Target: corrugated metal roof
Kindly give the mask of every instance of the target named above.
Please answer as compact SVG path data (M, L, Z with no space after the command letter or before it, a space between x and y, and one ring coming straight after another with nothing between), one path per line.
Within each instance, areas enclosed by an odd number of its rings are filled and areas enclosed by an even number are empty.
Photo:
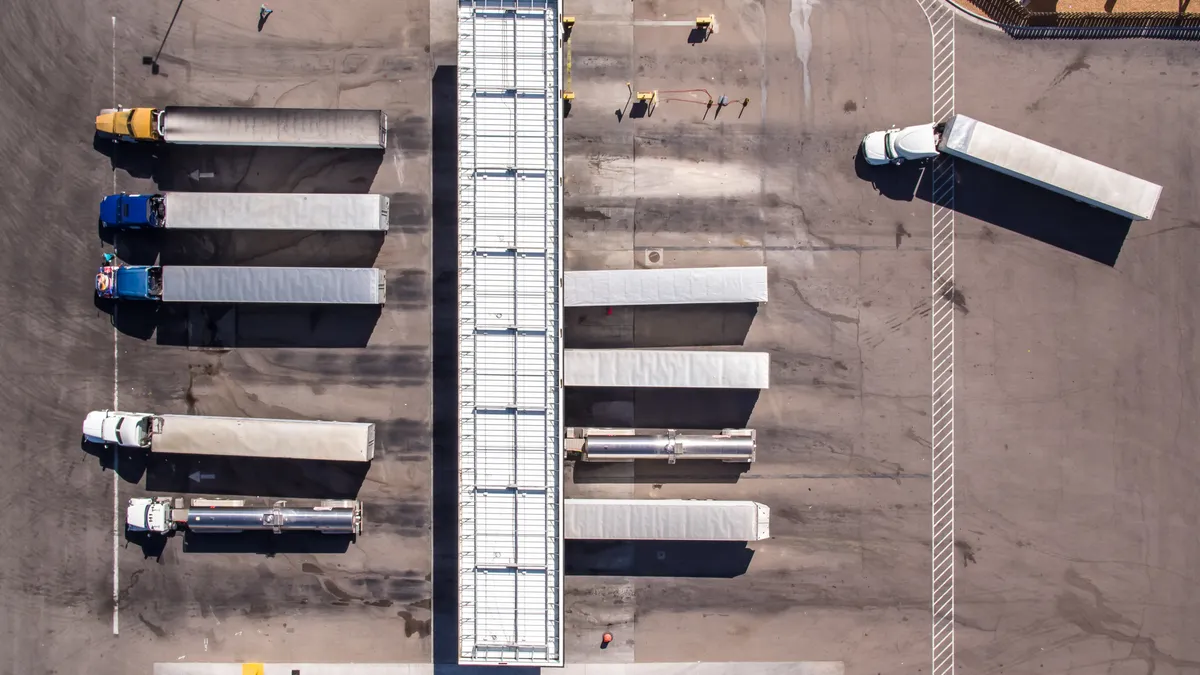
M562 524L560 340L561 226L560 211L559 0L460 0L458 10L459 275L460 424L459 663L562 665Z
M564 386L582 387L722 388L767 389L769 385L770 354L762 352L631 349L571 349L565 351L563 365Z
M766 266L742 267L681 268L567 271L564 280L564 307L599 306L662 305L766 302L768 294L768 276Z

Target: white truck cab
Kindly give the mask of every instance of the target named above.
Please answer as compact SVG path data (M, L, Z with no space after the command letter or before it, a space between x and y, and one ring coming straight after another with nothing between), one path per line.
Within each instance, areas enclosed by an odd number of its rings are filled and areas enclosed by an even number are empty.
M147 413L127 413L105 410L89 412L83 423L83 435L89 442L105 444L115 444L125 447L145 449L150 447L152 431L151 425L153 416Z
M864 137L861 146L864 159L871 165L900 164L907 160L923 160L938 156L937 144L940 133L939 125L932 123L872 132Z
M170 532L176 527L170 516L170 500L161 498L157 499L147 498L131 498L128 503L127 508L126 522L127 530L134 532L149 532L159 534L165 534Z

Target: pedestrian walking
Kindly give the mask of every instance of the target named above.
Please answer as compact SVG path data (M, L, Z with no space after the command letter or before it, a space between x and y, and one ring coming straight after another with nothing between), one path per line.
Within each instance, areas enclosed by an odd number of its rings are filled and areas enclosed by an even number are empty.
M107 252L103 254L104 262L104 266L112 266L116 256L112 253Z
M272 14L273 10L268 8L265 4L261 4L258 23L258 31L261 32L270 14Z

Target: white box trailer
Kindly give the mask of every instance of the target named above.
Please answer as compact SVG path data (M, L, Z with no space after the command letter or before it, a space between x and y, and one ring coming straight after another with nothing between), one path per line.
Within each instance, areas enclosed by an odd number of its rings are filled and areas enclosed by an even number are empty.
M200 266L102 266L96 278L96 292L101 298L123 300L145 300L181 303L270 304L340 304L383 305L386 300L386 272L373 268L311 268Z
M373 194L299 194L167 192L158 194L112 194L101 200L100 221L104 226L119 229L220 230L289 231L349 231L386 232L389 227L390 197Z
M387 115L379 110L196 107L169 106L159 111L159 128L163 142L176 144L271 146L386 149L387 129Z
M755 541L769 538L770 507L751 501L680 500L565 499L564 504L564 538L569 539L606 540L692 540L715 541Z
M955 115L946 122L937 145L937 151L988 167L1005 174L1040 186L1071 198L1134 220L1147 220L1152 217L1162 190L1161 186L962 115Z
M117 445L155 453L358 462L371 461L375 450L375 426L371 423L295 420L139 413L102 410L90 412L83 423L83 435L91 442Z
M631 349L569 349L564 351L563 368L563 386L597 387L715 388L769 389L770 354L758 352Z
M565 307L749 303L767 302L768 293L768 276L766 266L730 267L567 271L564 276L564 303Z

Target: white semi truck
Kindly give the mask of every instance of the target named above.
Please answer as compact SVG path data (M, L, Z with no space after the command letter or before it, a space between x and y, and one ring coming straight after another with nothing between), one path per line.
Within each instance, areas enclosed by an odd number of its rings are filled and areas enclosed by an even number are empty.
M89 441L158 453L331 461L366 462L375 456L375 425L370 423L291 420L141 413L101 410L89 412L83 424L83 435Z
M898 164L912 160L925 160L944 154L984 166L1088 204L1134 220L1147 220L1152 217L1162 190L1161 186L959 114L942 123L929 123L868 133L861 143L863 158L871 165Z
M155 194L112 194L101 199L99 221L103 227L118 230L147 229L191 230L322 231L351 231L384 232L388 231L390 201L388 196L369 194L208 193L193 192L167 192Z
M285 501L279 501L267 506L246 506L245 500L225 499L194 499L188 508L182 498L159 497L155 498L141 497L128 500L126 515L126 528L128 532L164 535L180 529L199 534L233 533L252 531L269 531L275 533L305 531L329 534L360 535L363 528L362 503L352 500L323 500L318 505L303 507L289 507Z

